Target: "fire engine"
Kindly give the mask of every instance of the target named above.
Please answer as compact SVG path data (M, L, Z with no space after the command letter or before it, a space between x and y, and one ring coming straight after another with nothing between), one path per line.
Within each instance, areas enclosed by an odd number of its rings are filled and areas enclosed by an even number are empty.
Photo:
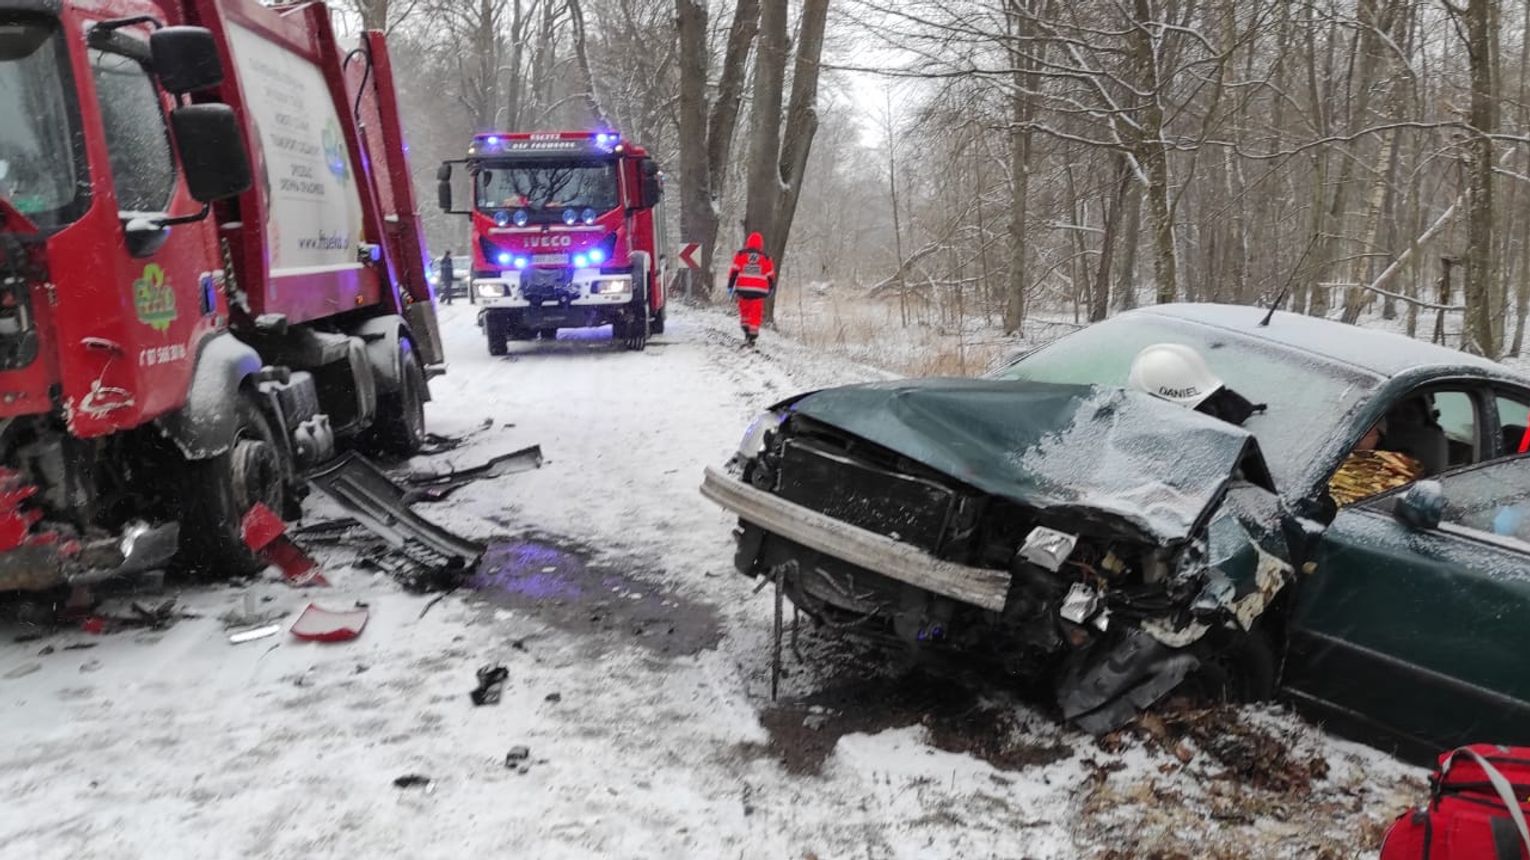
M266 7L252 0L0 0L0 591L51 591L183 562L188 568L220 574L246 573L262 564L241 539L241 524L256 505L294 515L307 471L349 441L402 455L419 449L428 377L443 361L387 49L382 33L368 32L342 47L322 3Z
M491 355L505 355L508 340L552 339L559 328L612 325L613 337L635 351L644 349L651 333L663 333L665 320L664 269L667 262L661 169L645 149L608 130L583 132L481 133L472 138L467 158L443 162L438 172L438 196L442 210L471 217L473 261L470 288L475 301L483 305L481 320ZM453 208L453 166L464 166L471 183L471 207Z

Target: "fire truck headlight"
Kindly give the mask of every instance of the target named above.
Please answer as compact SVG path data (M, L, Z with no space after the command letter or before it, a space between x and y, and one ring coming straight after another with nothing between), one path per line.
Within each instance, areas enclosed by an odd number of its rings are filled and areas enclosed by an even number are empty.
M631 277L623 276L619 277L600 279L591 283L591 295L611 295L631 292Z
M516 227L525 227L529 222L529 214L523 209L517 209L511 217L513 222Z
M592 248L587 255L591 264L599 264L604 261L605 257L603 251L598 248Z
M500 227L506 227L511 221L511 214L503 210L499 210L494 213L493 218L495 224Z
M529 263L528 259L523 256L521 257L515 257L514 264L517 269L525 269Z
M568 226L572 226L578 221L578 214L573 208L563 209L562 217L563 223Z
M496 260L499 265L507 267L512 263L512 256L507 252L501 252L497 254Z
M508 289L505 284L498 282L478 282L476 285L477 292L480 297L489 298L501 298L507 295Z
M589 260L585 255L581 254L573 257L573 264L576 269L585 268L588 266Z
M594 223L596 218L596 212L591 208L585 208L580 215L582 222L586 225L590 225Z

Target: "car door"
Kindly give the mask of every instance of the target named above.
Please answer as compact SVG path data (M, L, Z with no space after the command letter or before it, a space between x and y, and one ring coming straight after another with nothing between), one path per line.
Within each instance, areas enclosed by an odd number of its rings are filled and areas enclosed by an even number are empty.
M1295 699L1386 731L1398 740L1421 742L1436 749L1466 742L1530 743L1530 560L1530 458L1522 456L1463 469L1439 477L1446 501L1443 519L1434 527L1407 524L1406 487L1343 510L1320 542L1316 568L1300 586L1290 625L1285 684Z

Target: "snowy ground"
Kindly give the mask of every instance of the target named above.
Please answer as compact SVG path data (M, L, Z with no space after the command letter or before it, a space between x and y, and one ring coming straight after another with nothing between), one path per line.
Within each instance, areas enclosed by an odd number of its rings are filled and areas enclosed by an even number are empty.
M451 372L433 383L431 430L469 440L432 463L465 465L536 442L549 458L542 469L468 487L446 505L421 509L459 532L498 544L483 588L439 601L407 595L383 575L345 566L346 547L327 551L334 588L297 592L278 582L171 589L194 617L163 631L92 636L75 630L17 643L18 625L0 627L0 719L11 741L0 748L0 857L250 857L801 858L1344 857L1373 855L1382 825L1421 791L1420 773L1271 710L1247 711L1201 726L1161 725L1103 744L1060 728L993 679L949 679L805 630L777 703L769 699L772 597L731 571L730 520L696 494L703 465L724 460L755 411L801 388L877 377L876 370L824 359L767 332L760 355L739 353L732 324L720 315L679 311L645 354L621 352L588 337L516 346L508 359L488 358L468 307L444 308ZM252 609L289 620L311 600L336 609L367 602L372 620L357 641L320 646L280 636L232 646L219 615ZM474 708L468 698L477 668L494 662L510 671L501 704ZM506 768L507 751L529 746L529 768ZM427 775L429 788L395 788L396 776Z

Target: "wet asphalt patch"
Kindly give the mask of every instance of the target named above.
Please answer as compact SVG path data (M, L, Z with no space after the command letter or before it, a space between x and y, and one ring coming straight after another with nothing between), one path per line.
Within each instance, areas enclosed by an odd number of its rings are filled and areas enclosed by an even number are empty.
M721 624L715 607L679 594L637 574L649 567L636 560L608 558L568 540L539 535L491 541L475 575L466 584L468 590L490 605L518 610L560 629L584 635L598 649L632 645L665 657L689 656L715 647L721 638Z

